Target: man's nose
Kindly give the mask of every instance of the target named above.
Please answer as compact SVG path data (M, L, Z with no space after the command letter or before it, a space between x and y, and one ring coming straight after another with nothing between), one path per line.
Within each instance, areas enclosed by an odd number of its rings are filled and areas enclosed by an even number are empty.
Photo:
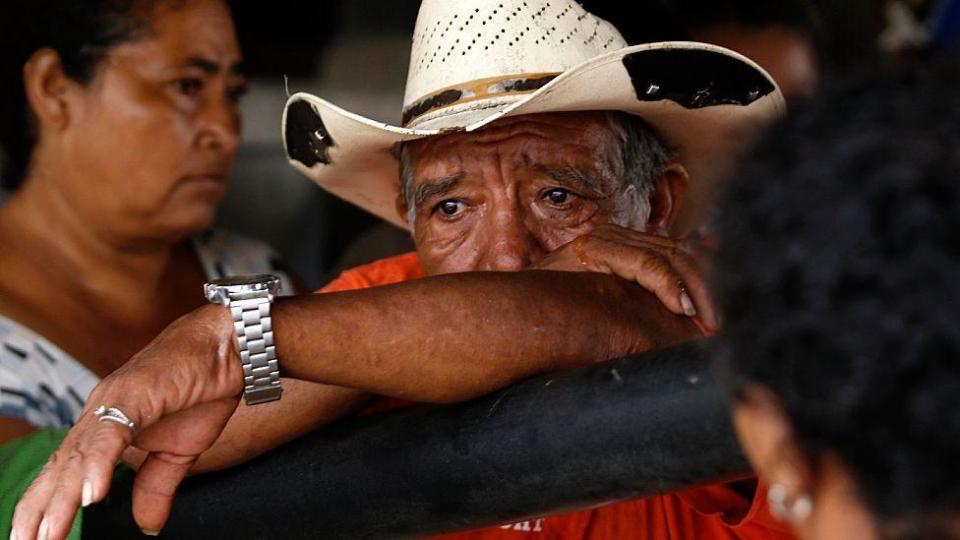
M545 257L545 251L540 242L524 223L521 215L513 210L500 212L490 220L484 256L481 263L481 270L492 271L517 271L525 269Z

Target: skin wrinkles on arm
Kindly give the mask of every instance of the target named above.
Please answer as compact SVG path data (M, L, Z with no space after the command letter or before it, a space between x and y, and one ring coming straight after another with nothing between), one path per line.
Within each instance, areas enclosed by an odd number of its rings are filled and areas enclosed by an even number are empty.
M295 438L358 411L376 395L429 403L453 403L472 399L537 374L580 367L608 359L652 350L701 337L691 320L669 313L649 291L609 274L527 271L514 273L476 272L438 276L387 286L353 291L277 299L272 311L275 340L284 378L284 395L281 401L255 407L239 406L215 444L204 453L191 472L196 473L222 469L245 462ZM226 311L210 305L205 310L233 328ZM143 458L142 453L128 451L124 459L135 467Z
M422 402L444 403L468 400L539 373L575 368L610 358L656 349L699 337L691 320L671 314L644 288L611 275L536 270L519 272L477 272L437 276L378 288L277 300L272 314L275 342L285 376ZM64 538L77 508L86 501L97 502L108 493L112 472L124 449L133 444L149 452L134 481L133 512L138 525L146 531L159 531L166 520L176 487L202 454L210 450L236 410L243 382L230 313L220 306L208 305L178 320L127 364L101 382L91 395L91 402L110 402L128 413L142 426L139 434L92 419L90 406L20 502L13 522L21 538L30 539L38 529L48 530L50 538ZM252 415L246 426L255 437L258 417ZM156 390L149 395L135 390L146 387ZM211 457L203 467L217 468ZM301 410L299 417L309 417L311 411ZM227 455L223 463L242 458ZM305 430L301 423L286 426Z
M212 448L202 455L192 473L221 469L242 463L310 431L358 411L377 394L422 402L445 403L464 401L540 373L574 368L617 357L651 350L700 337L693 324L668 312L652 294L622 279L603 274L538 271L505 274L477 272L440 276L373 289L279 299L272 310L275 338L284 377L284 397L281 401L256 407L239 407ZM135 465L138 460L127 455L127 461Z
M660 348L701 337L691 320L671 314L654 296L637 285L611 275L546 271L529 271L512 273L474 272L439 276L370 289L277 299L272 311L275 340L284 378L284 395L281 401L255 407L239 406L214 445L203 454L190 473L209 472L243 463L295 438L358 411L376 395L427 403L455 403L478 397L537 374L581 367L599 361ZM210 305L205 310L223 325L233 325L225 310ZM144 455L136 450L125 453L127 463L137 467Z
M613 276L585 273L530 271L510 274L479 272L440 276L380 288L279 300L274 307L275 340L285 376L353 388L388 396L423 402L448 403L471 399L536 374L579 367L594 362L651 350L700 337L692 321L669 313L654 296L637 286Z

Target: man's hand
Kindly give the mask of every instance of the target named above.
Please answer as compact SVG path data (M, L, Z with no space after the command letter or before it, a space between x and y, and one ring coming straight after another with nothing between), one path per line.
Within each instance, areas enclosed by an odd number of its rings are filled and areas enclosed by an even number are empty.
M185 316L170 326L146 348L99 384L91 394L80 419L18 504L13 521L13 530L19 540L66 538L78 508L103 499L108 492L114 468L125 449L133 445L149 453L141 465L134 484L133 501L134 518L144 531L155 532L160 530L168 517L175 490L199 455L215 442L237 405L243 382L241 366L233 337L233 326L227 311L217 306L208 306ZM137 424L137 432L116 423L99 421L93 410L100 406L117 408Z
M278 302L271 311L275 337L287 377L416 401L445 403L470 399L539 373L574 368L592 362L692 339L690 325L661 311L660 301L678 313L685 313L681 293L686 289L706 325L716 320L699 271L678 242L607 227L558 250L541 263L542 270L585 270L616 275L564 275L558 272L470 273L435 277L361 291L299 297ZM48 538L64 538L79 505L101 500L108 492L113 467L131 445L150 453L140 467L134 489L134 517L145 531L159 531L167 518L176 488L196 458L218 439L242 392L242 371L229 312L218 306L207 306L179 320L119 370L103 381L92 393L83 416L18 505L13 524L19 540L35 540L42 519ZM141 430L135 434L122 425L98 421L92 410L100 406L120 408ZM619 278L635 281L659 295L659 300L635 292L637 288ZM355 393L338 402L344 414L351 409Z
M700 265L705 244L696 238L677 240L644 233L613 225L603 225L552 252L531 269L607 273L638 284L657 296L664 306L677 315L698 316L705 327L713 331L719 330L719 319Z

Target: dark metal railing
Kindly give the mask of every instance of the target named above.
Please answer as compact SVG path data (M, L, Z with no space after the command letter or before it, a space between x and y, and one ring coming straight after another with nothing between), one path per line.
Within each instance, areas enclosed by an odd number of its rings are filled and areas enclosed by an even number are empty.
M319 430L239 468L189 479L181 489L163 536L173 538L392 538L474 528L510 522L627 499L649 496L747 475L748 468L733 435L725 402L701 345L694 344L634 358L606 362L571 372L541 376L469 402L450 406L420 406L374 417L350 419ZM121 475L108 500L85 511L84 536L90 538L142 538L130 516L130 475Z

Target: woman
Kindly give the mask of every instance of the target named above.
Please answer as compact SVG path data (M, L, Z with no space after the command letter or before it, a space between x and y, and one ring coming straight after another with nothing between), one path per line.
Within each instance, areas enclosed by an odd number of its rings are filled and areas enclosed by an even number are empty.
M756 470L771 483L770 506L806 540L903 538L932 539L960 538L960 362L960 256L955 235L960 228L960 66L954 61L853 84L825 97L818 106L801 115L767 145L730 194L731 206L719 231L723 242L718 267L728 335L725 359L735 394L734 419L741 441Z
M1 179L13 192L0 214L0 443L40 428L68 427L75 421L90 390L174 320L204 304L202 284L211 277L276 271L272 251L257 243L220 233L205 233L225 192L240 133L239 99L247 84L238 69L241 58L229 9L222 0L102 0L83 2L47 0L15 2L4 6L6 53L0 73L2 118L0 141L6 157Z

